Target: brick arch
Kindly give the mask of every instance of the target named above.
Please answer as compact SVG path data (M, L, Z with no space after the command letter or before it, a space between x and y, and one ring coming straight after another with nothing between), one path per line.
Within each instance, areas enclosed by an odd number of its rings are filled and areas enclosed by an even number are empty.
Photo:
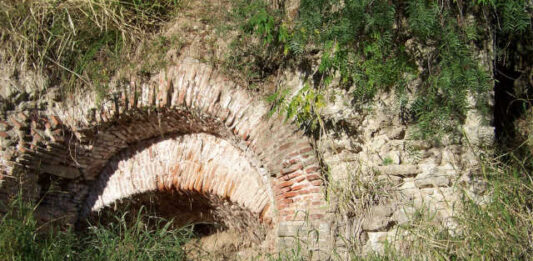
M212 198L212 211L216 212L216 205L223 200L234 204L238 207L249 211L251 215L263 223L271 224L274 217L272 209L273 203L273 195L269 185L265 185L268 181L267 173L252 165L241 152L225 140L203 133L186 135L164 139L145 141L127 148L113 157L102 171L97 180L89 187L88 196L82 208L82 217L119 201L137 194L158 191L162 192L171 191L180 194L182 200L188 199L191 194L196 197L201 197L208 201ZM222 223L233 218L219 216L208 219L219 218ZM186 222L180 222L184 225L196 220L190 220ZM209 215L218 213L204 213Z
M9 140L13 146L1 152L3 176L12 174L17 169L24 169L30 183L37 184L42 177L48 175L60 178L62 192L45 194L41 210L43 219L54 219L68 215L71 222L76 220L89 192L89 185L96 180L113 157L139 141L195 133L205 133L226 141L241 152L242 156L253 165L266 170L268 180L265 184L273 193L272 214L281 235L293 235L284 231L300 225L305 220L321 222L326 212L322 179L318 161L314 153L309 139L299 130L279 117L267 117L267 108L264 104L209 67L192 59L184 59L175 66L171 66L145 83L133 81L112 87L112 98L97 107L94 97L79 95L74 97L73 101L58 105L46 111L28 111L12 114L2 123L7 131L0 132L0 137ZM5 181L2 190L8 189ZM43 185L36 185L35 192Z

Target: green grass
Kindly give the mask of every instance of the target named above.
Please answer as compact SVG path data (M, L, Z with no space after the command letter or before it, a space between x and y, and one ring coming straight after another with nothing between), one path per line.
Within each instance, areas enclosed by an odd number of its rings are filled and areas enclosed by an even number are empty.
M112 221L105 224L93 224L83 231L75 232L70 229L49 228L45 229L38 225L33 215L35 206L21 200L14 200L11 204L8 212L0 220L0 260L182 260L186 257L182 246L195 235L191 228L187 227L180 229L171 229L172 222L147 215L142 209L135 217L128 217L128 213L117 216Z

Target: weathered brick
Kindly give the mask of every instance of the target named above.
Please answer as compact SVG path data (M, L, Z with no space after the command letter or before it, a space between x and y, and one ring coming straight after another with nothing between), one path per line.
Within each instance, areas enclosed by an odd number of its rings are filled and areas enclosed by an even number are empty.
M321 180L315 180L310 183L314 186L321 186L323 185L323 181Z
M312 147L311 146L307 146L309 147L304 148L299 151L300 154L302 154L312 151Z
M302 189L303 188L307 187L309 185L305 184L301 184L299 185L298 185L291 187L292 192L293 191L297 191Z
M311 173L315 172L319 170L319 167L317 166L312 166L305 168L305 172L309 174L310 173Z
M17 129L22 129L23 127L23 126L22 122L20 122L13 117L12 116L9 120L9 121L14 128Z
M287 204L288 205L294 202L292 199L287 198L287 199L282 200L281 203L283 204Z
M286 198L289 198L299 195L299 192L291 191L289 192L287 192L282 195Z
M289 191L290 191L290 187L283 187L285 188L278 189L274 189L275 191L276 196L279 195L281 195Z
M319 188L312 188L308 190L310 193L317 193L321 191L321 189Z
M312 220L318 220L324 218L324 215L322 214L313 214L309 215L309 218Z
M293 142L289 142L287 143L286 143L280 146L279 149L281 151L283 151L289 148L290 148L290 146L294 144Z
M321 179L320 175L316 174L310 174L312 175L308 175L306 176L307 180L312 181L316 180Z
M294 178L295 183L297 183L303 181L305 178L305 176L301 175L299 175Z
M303 165L300 163L296 164L295 164L286 168L282 169L281 172L282 175L286 175L286 174L294 172L300 169L302 169Z
M292 181L288 181L284 182L279 185L281 188L288 187L294 184L294 182Z

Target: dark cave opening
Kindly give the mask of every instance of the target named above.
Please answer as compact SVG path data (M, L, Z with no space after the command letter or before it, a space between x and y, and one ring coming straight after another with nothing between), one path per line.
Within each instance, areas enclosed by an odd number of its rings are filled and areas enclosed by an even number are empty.
M132 225L140 221L154 229L158 229L170 223L171 229L189 228L197 236L201 237L210 235L225 230L227 226L218 222L214 214L216 207L211 199L198 193L182 193L175 191L153 191L135 195L121 200L96 212L92 213L86 220L81 221L82 225L79 228L86 228L88 224L108 225L112 222L116 222L118 218L124 217L125 221L128 226Z
M169 190L167 191L151 191L134 195L118 201L111 205L92 213L85 219L79 220L77 226L78 230L84 230L91 226L100 225L106 226L123 218L127 226L132 226L140 222L154 230L161 228L167 225L172 229L190 229L194 236L201 238L229 230L236 231L249 241L260 242L264 239L266 231L256 215L245 209L223 198L191 191L185 192L181 191Z
M516 133L514 125L514 121L517 119L529 108L530 104L527 100L527 98L519 97L515 90L514 85L515 81L520 77L521 73L507 67L500 63L497 63L494 74L495 80L495 89L494 123L497 142L507 147L513 143L516 137Z

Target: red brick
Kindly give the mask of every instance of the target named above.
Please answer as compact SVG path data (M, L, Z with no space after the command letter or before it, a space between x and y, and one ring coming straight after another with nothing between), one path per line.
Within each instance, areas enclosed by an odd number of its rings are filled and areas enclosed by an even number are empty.
M320 167L314 166L312 166L305 169L306 174L307 173L310 173L315 172L320 169L318 168Z
M22 128L22 124L13 118L9 118L11 119L9 120L13 126L17 129L21 129Z
M300 194L298 193L300 192L296 192L293 191L289 192L288 192L282 195L286 198L290 198L293 197Z
M298 195L305 195L310 193L310 191L308 190L299 190L301 191L297 191Z
M303 188L307 187L307 184L301 184L299 185L294 186L290 189L292 189L292 191L297 191Z
M308 152L312 150L312 147L308 146L310 147L305 148L300 150L299 153L302 154Z
M294 179L294 178L302 176L302 171L297 171L292 173L291 173L287 175L286 176L290 179Z
M294 184L294 182L292 181L287 181L280 184L280 186L281 188L288 187Z
M292 144L293 146L293 142L288 142L290 143L286 143L280 146L279 149L281 151L285 150L291 146Z
M301 175L297 177L296 176L295 181L297 183L303 181L305 178L306 177Z
M281 172L283 175L291 173L296 171L304 167L303 166L301 163L299 163L294 165L293 165L287 168L282 169Z
M281 201L283 204L288 204L286 205L293 203L293 199L286 198L288 199L285 199Z
M310 174L312 175L307 175L307 180L312 181L316 180L321 179L320 175L316 174Z
M276 189L275 190L276 195L281 195L289 191L290 191L290 187L284 187L286 188Z
M311 182L312 185L317 186L321 186L323 183L323 181L321 180L315 180Z
M283 180L286 181L291 180L290 175L285 175L278 177L279 180Z

